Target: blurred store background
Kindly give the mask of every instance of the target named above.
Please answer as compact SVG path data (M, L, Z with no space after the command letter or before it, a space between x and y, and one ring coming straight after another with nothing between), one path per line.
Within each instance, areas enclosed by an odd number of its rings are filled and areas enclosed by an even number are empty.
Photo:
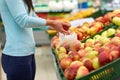
M77 25L77 22L80 21L81 21L82 24L82 21L94 21L94 17L95 18L102 14L104 15L106 10L108 12L113 10L118 9L120 8L120 0L33 0L33 2L36 14L40 17L47 19L57 20L69 22L73 25L71 26ZM46 80L59 80L58 72L57 72L51 49L51 39L56 33L56 31L54 30L46 30L46 28L34 28L33 31L35 39L36 45L36 57L37 67L36 80L41 80L39 79ZM1 16L0 18L0 54L2 51L3 46L4 48L5 40L5 35L4 26L2 23ZM1 69L1 63L0 65L0 80L6 80L4 72ZM91 15L98 11L100 10L101 11L94 15ZM83 19L85 20L80 20ZM91 18L88 18L89 17Z

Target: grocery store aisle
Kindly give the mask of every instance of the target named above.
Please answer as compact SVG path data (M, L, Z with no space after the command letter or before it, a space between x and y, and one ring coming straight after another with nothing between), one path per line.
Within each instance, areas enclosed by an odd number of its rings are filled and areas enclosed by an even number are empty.
M35 80L42 80L40 79L45 80L57 80L56 73L55 74L55 69L53 61L52 56L50 53L50 47L48 46L43 46L41 47L37 47L36 49L36 53L35 58L36 56L36 61L37 67L36 65L37 68ZM2 77L3 79L1 80L6 80L5 75L2 70Z

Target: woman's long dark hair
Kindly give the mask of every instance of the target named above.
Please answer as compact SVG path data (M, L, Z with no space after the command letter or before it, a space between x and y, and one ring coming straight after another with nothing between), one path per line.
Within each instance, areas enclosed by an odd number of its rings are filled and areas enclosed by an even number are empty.
M25 3L28 7L29 14L31 10L34 10L33 3L32 5L32 0L24 0Z

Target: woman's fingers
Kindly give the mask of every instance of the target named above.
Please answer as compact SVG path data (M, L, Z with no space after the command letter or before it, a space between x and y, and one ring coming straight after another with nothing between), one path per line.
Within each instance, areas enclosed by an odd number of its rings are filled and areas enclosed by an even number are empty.
M60 32L64 34L69 34L69 31L68 31L70 27L70 24L66 22L62 22L50 20L47 20L46 25L51 26L51 28L55 29L57 32Z
M67 31L69 30L70 26L70 24L65 22L63 23L61 24L63 24L63 28Z

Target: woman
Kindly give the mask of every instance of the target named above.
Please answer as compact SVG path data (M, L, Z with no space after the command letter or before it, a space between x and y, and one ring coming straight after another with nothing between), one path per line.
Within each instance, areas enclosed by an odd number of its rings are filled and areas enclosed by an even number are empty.
M35 15L34 10L32 3L32 0L1 0L0 3L0 13L4 24L6 36L6 42L5 46L3 50L2 57L2 65L3 69L7 76L7 80L34 80L35 74L35 61L34 57L35 49L35 44L33 36L32 28L37 27L51 26L48 28L52 28L64 34L68 34L68 31L64 30L63 26L64 27L65 26L69 28L70 25L67 23L59 22L51 20L47 20L40 18L39 18Z

